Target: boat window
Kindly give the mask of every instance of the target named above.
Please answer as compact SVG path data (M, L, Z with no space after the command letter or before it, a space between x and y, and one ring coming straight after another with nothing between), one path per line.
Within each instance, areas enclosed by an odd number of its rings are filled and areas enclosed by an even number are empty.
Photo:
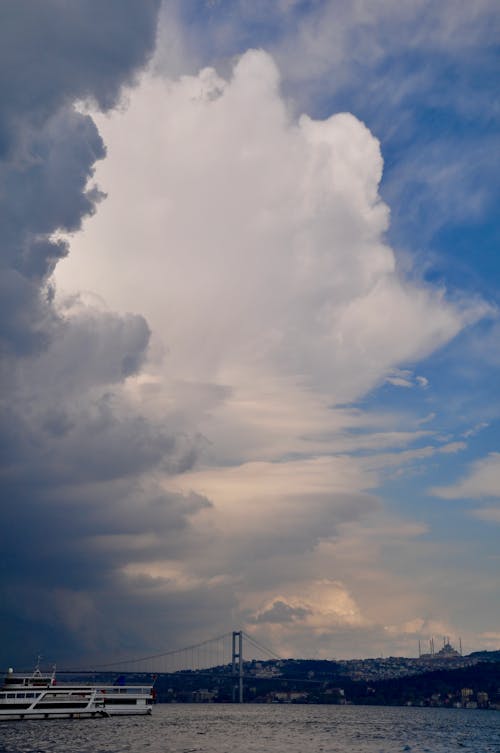
M6 696L8 698L15 698L15 693L7 693Z
M32 698L39 695L32 692L28 692L27 694L26 692L26 697L28 698Z
M25 698L25 693L17 693L16 696L18 698Z

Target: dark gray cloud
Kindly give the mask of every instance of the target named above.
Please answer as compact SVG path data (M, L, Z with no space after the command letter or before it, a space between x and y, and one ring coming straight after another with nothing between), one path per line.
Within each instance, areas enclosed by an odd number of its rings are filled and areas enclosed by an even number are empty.
M29 353L44 347L56 323L49 280L57 262L68 253L67 244L52 237L57 230L74 231L80 227L82 219L95 211L96 204L102 196L96 188L88 185L96 161L105 155L104 145L91 118L73 110L76 100L94 100L101 108L108 108L117 102L123 84L130 82L153 48L159 0L99 2L95 0L71 3L54 0L6 0L0 8L0 225L2 232L0 259L1 286L0 331L0 352Z
M122 573L124 565L168 557L190 547L189 518L211 504L204 497L166 492L158 475L189 468L198 456L198 443L169 429L161 418L153 422L134 409L121 385L140 370L147 355L150 333L146 320L138 314L119 315L90 306L77 299L56 310L51 276L58 262L69 253L68 243L57 237L57 232L77 232L84 218L92 214L103 195L92 182L95 162L105 157L105 146L91 117L74 108L76 101L90 101L105 110L117 104L124 84L130 84L153 50L160 0L82 0L77 3L54 0L5 0L0 6L0 277L1 426L0 431L2 494L0 537L1 579L2 662L29 663L40 649L49 661L132 644L140 638L142 618L157 610L159 591L153 582L144 587Z
M3 238L0 260L3 284L1 303L0 347L3 352L26 354L42 349L51 336L53 328L57 326L57 318L53 310L50 277L58 261L68 253L67 243L52 236L57 230L72 231L79 229L83 217L92 214L101 195L96 188L87 188L87 181L92 178L94 162L105 155L104 146L95 125L89 116L82 115L67 107L52 115L37 129L30 129L29 139L19 145L23 152L12 155L0 164L3 200L0 209L0 220Z
M2 523L0 530L3 644L3 661L15 661L6 654L16 643L19 630L23 630L24 650L15 660L27 662L40 650L54 658L104 649L93 634L86 637L87 619L119 641L131 640L126 630L115 625L127 625L127 615L137 609L136 588L121 572L128 563L146 563L177 557L194 545L188 519L211 504L208 500L196 494L182 495L166 491L161 481L167 473L190 467L198 455L197 441L171 431L161 420L153 421L135 411L120 388L133 363L140 367L149 341L149 331L142 318L93 314L88 320L82 315L65 323L41 355L9 360L12 373L5 373L4 384L8 387L2 406L0 442L2 449ZM37 626L39 610L43 613L42 626L54 624L54 636L41 638ZM119 597L121 606L110 611L109 604Z
M0 9L0 99L2 106L0 121L0 154L18 151L31 126L40 127L59 109L80 99L93 99L104 110L116 104L123 84L132 82L137 72L153 49L160 0L108 0L104 3L99 0L82 0L76 3L63 0L3 0Z

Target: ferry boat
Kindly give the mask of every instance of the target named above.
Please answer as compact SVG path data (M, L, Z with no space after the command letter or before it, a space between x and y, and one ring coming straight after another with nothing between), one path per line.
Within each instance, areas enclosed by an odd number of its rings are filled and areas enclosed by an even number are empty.
M137 714L151 714L153 701L153 685L125 685L58 683L55 676L55 670L50 673L43 673L38 665L31 674L15 673L10 667L4 680L3 686L0 690L0 720L61 718L65 717L76 718Z

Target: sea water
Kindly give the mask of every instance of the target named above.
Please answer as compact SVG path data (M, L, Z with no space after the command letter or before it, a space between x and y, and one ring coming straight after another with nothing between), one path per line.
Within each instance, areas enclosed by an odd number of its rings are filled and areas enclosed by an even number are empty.
M500 712L457 709L295 705L164 704L155 706L151 717L114 717L101 719L0 722L0 753L304 753L455 753L500 753Z

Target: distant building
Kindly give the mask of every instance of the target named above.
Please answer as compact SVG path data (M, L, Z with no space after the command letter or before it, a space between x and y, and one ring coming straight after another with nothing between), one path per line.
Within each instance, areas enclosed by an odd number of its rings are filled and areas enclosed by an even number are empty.
M445 660L461 658L462 657L461 648L461 638L460 641L460 652L453 647L448 638L444 638L442 648L437 651L435 649L434 640L432 637L429 642L429 653L421 653L421 644L419 640L419 659L426 661L439 659L440 660Z
M303 701L307 700L308 695L306 692L290 691L278 691L271 694L272 699L274 702L285 703L290 703L299 701Z
M483 691L479 691L476 695L477 703L480 708L488 708L489 706L489 698L488 693Z
M192 697L193 702L198 703L208 703L213 701L216 695L216 693L207 689L203 688L193 692Z
M435 655L435 657L442 658L456 658L461 656L459 652L448 642L445 642L443 646Z
M461 695L462 703L466 703L471 699L474 694L473 690L469 688L462 688L460 692L461 692Z

